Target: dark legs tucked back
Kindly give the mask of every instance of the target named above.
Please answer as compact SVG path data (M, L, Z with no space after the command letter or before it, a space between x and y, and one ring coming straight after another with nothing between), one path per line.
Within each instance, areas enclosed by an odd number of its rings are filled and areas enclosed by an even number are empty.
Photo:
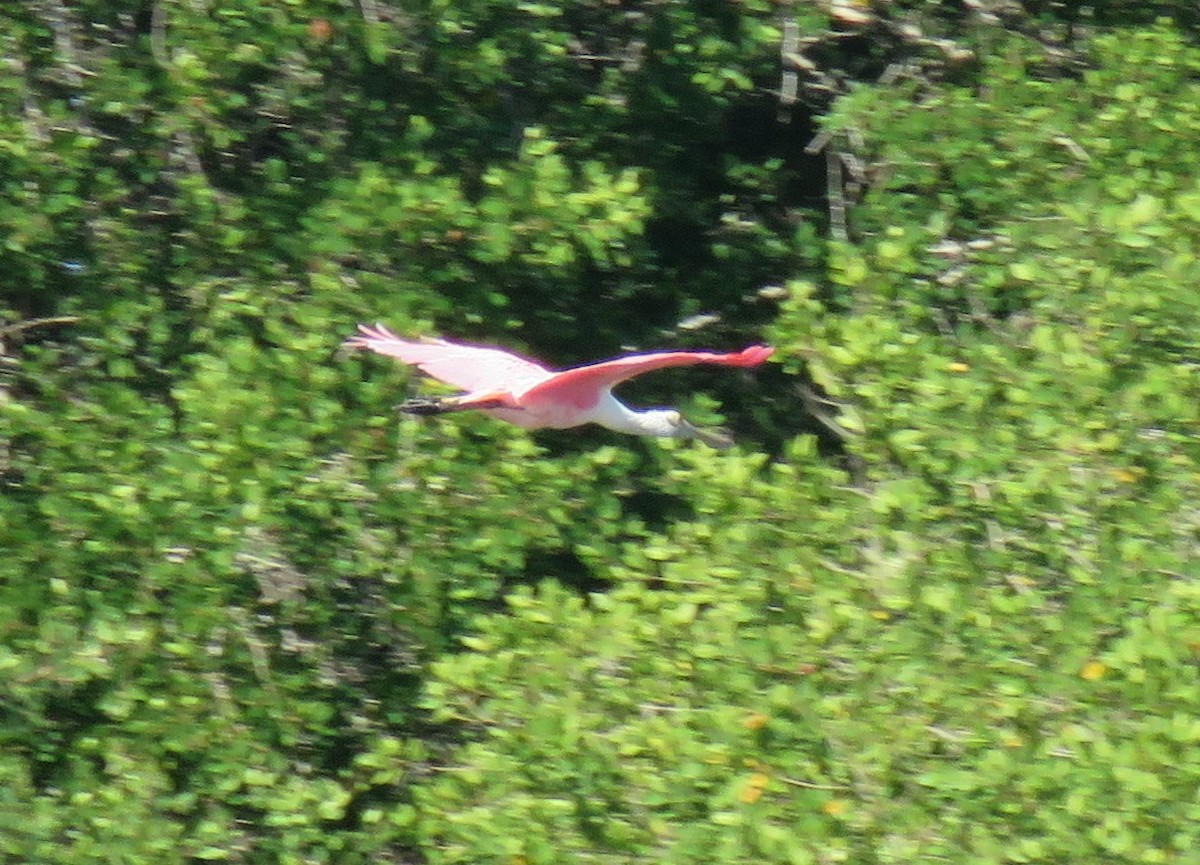
M433 399L411 399L395 406L395 410L400 412L418 415L433 415L455 410L457 406L445 400Z
M505 400L501 399L472 401L464 404L453 398L447 399L427 398L423 399L410 399L394 407L399 412L417 415L432 415L460 411L495 408L513 408L511 404Z

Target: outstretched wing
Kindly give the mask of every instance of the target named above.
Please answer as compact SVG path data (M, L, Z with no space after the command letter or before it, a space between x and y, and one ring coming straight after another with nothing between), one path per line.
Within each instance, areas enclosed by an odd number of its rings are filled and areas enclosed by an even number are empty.
M419 369L432 377L468 391L491 391L520 392L548 378L552 374L538 363L500 349L456 344L437 339L416 342L404 340L379 323L373 328L359 324L359 335L350 338L343 344L350 348L362 348L396 358Z
M773 354L774 348L759 345L749 347L740 352L722 353L687 351L654 353L629 356L599 363L582 366L555 373L526 391L524 399L550 399L581 408L592 407L605 390L640 374L663 368L707 364L740 367L752 367L762 363Z

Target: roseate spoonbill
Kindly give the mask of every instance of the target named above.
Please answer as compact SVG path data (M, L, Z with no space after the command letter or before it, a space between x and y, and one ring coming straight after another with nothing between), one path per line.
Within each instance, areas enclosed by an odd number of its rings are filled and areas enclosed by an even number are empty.
M775 349L757 344L735 353L684 351L637 354L554 372L531 360L498 348L458 344L438 339L410 341L401 338L379 323L372 327L359 325L359 334L345 341L346 347L368 349L414 366L432 377L463 389L465 393L442 399L409 400L396 408L412 414L435 414L474 409L525 428L568 428L592 422L616 431L632 434L700 440L713 447L726 448L733 442L719 433L700 430L672 409L633 410L613 396L611 388L631 378L656 369L703 364L751 368L764 362Z

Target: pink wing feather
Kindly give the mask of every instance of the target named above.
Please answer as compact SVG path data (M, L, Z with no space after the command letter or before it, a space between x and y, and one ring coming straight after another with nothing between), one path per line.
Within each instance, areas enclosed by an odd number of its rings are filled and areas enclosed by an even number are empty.
M758 345L749 347L740 352L721 353L686 351L643 354L577 367L553 374L525 392L523 399L549 399L585 409L594 405L603 391L640 374L663 368L708 364L750 368L765 362L774 352L774 348Z
M343 343L350 348L365 348L415 366L431 377L469 391L501 391L519 393L547 379L552 373L535 362L500 349L455 344L441 340L411 341L404 340L379 323L373 328L359 324L360 334Z

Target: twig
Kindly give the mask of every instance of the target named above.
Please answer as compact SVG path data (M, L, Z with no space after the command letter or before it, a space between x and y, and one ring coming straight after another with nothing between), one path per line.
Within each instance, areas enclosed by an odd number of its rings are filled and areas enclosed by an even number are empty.
M827 166L827 193L829 201L830 225L831 234L836 240L844 242L848 240L847 217L846 202L843 189L843 163L838 154L828 148L826 152Z
M796 388L808 413L842 440L849 440L855 438L856 434L848 430L837 422L834 418L818 406L825 405L837 405L837 403L821 398L810 388L800 383Z
M786 784L807 789L844 792L852 791L852 787L844 785L830 785L820 784L789 778L785 776L775 776L779 780Z
M372 26L378 26L380 22L378 8L373 0L359 0L358 4L362 15L365 21Z
M834 133L830 130L826 129L821 131L805 146L804 151L805 155L815 155L821 152L828 144L832 139Z
M151 24L150 43L152 56L160 66L167 67L170 61L166 38L166 16L161 3L155 3L152 8L150 26Z
M788 68L788 57L793 56L798 56L799 46L799 29L797 23L791 15L787 15L783 28L783 36L781 44L781 62L782 70L780 90L780 109L777 119L785 123L790 120L790 113L786 110L797 102L799 80L798 75L794 68Z
M80 320L80 316L60 316L28 320L0 327L0 338L6 337L16 333L38 327L45 326L76 323Z

